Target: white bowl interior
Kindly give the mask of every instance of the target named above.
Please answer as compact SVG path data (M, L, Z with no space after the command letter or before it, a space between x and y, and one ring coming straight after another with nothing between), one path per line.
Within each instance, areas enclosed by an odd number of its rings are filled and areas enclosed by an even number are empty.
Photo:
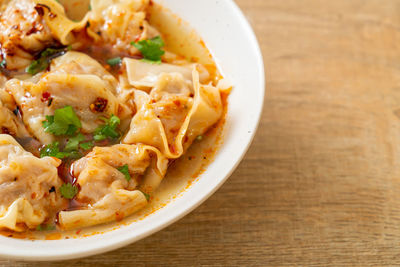
M153 214L140 221L134 223L106 233L80 239L75 239L44 241L21 240L0 236L0 256L13 259L36 260L56 260L78 258L108 251L118 248L143 238L167 226L184 216L198 206L221 186L237 166L247 150L255 134L262 110L264 98L264 70L262 56L255 35L243 15L233 1L229 0L159 0L158 2L167 7L193 27L203 39L213 55L223 74L234 84L234 88L229 98L229 102L224 141L214 160L200 177L184 194Z

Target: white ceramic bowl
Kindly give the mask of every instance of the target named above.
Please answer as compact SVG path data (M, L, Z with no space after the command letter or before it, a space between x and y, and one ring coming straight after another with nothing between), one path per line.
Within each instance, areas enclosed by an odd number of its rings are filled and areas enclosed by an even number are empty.
M0 236L0 256L12 259L37 260L57 260L77 258L105 252L122 247L148 236L166 227L184 216L198 206L217 190L231 174L237 166L247 150L255 134L262 111L265 85L263 59L255 35L242 13L232 0L158 0L161 4L169 8L176 14L193 27L203 39L216 60L223 74L233 82L234 88L230 96L224 141L214 160L196 183L191 186L184 194L153 214L140 221L106 233L80 239L74 239L47 241L34 241L13 239Z

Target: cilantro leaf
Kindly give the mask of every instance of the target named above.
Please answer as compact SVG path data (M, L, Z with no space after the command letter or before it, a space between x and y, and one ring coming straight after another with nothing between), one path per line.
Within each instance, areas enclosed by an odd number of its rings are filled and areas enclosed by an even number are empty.
M47 145L40 150L40 157L42 158L47 156L62 159L66 158L68 155L68 153L60 152L59 146L59 142L54 142L54 143Z
M42 58L39 59L34 61L26 68L26 72L32 75L34 75L44 70L49 66L49 62L46 60Z
M118 57L114 58L107 60L107 64L111 66L116 66L120 64L122 60L121 61L121 57Z
M56 156L60 155L58 153L60 152L59 147L59 143L57 142L50 144L40 149L40 157L42 158L47 156L54 157L60 158ZM63 158L65 157L60 157Z
M75 112L71 106L66 106L65 108L59 109L55 111L55 121L60 121L65 123L66 124L73 125L79 128L83 127L82 126L80 121Z
M95 141L102 141L108 138L104 135L100 134L95 134L94 137L93 137Z
M120 137L120 133L117 131L117 127L118 127L120 123L120 119L117 116L113 115L109 118L111 119L102 118L102 119L105 123L106 124L100 126L95 130L94 135L93 137L95 141L100 141L104 140L108 138L116 139Z
M147 63L155 65L160 65L162 63L161 60L157 61L153 61L146 59L141 59L141 61Z
M77 151L64 152L60 151L60 147L59 142L54 142L51 144L47 145L41 149L40 150L40 157L42 158L47 156L52 157L59 158L57 159L73 158L77 158L81 157L81 154Z
M51 133L57 136L64 135L73 136L78 130L78 129L82 127L81 123L75 112L71 106L67 106L56 110L53 116L46 116L46 121L42 122L42 125L47 133Z
M83 155L78 151L73 151L69 152L64 152L62 153L66 153L68 158L74 159L78 159L82 157Z
M153 62L161 62L161 58L165 53L165 51L161 49L165 44L161 37L159 36L151 39L143 40L142 40L138 42L131 42L132 45L140 51L145 60L147 60Z
M63 198L69 199L73 199L76 195L78 192L78 188L75 186L69 183L65 183L67 184L63 184L60 188L60 192Z
M128 181L132 180L131 179L131 176L129 172L129 168L127 164L124 165L124 166L117 168L118 171L125 175L125 179Z
M109 120L108 122L111 127L115 128L119 125L121 121L120 121L119 117L118 117L114 115L112 115Z
M75 151L79 149L79 143L85 140L85 138L83 134L80 133L74 137L70 138L67 143L64 149L66 151Z
M81 142L80 147L85 150L89 150L94 147L94 146L93 142L84 142L86 143L82 143Z
M42 51L39 56L37 60L32 61L32 63L27 67L25 71L30 74L34 75L42 71L47 69L50 64L51 60L64 54L69 50L70 50L68 46L67 48L48 48Z
M142 191L141 191L146 198L147 201L151 200L150 199L150 195Z
M56 226L55 225L47 224L40 224L42 225L38 225L36 228L37 231L46 231L55 230L56 228Z

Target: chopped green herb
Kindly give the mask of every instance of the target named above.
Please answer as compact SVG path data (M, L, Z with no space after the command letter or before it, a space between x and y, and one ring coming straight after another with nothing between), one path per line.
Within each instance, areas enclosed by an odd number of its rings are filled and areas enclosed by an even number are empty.
M203 140L203 136L201 135L200 135L196 137L196 140L200 141Z
M131 179L131 176L129 172L129 168L127 164L124 165L124 166L117 168L119 172L120 172L125 175L125 179L128 181L132 180Z
M108 138L104 135L100 134L95 134L94 137L93 137L95 141L102 141Z
M54 142L54 143L47 145L40 150L40 156L41 158L49 156L49 157L53 157L61 159L68 157L68 153L62 152L60 151L58 142Z
M157 37L150 39L144 40L137 42L132 42L131 44L138 49L141 53L145 60L152 62L156 62L161 63L161 56L165 54L165 51L161 49L165 44L161 37L157 35Z
M81 153L78 151L73 151L69 152L64 152L62 153L67 153L67 158L74 159L78 159L82 157L83 157L82 153Z
M120 57L115 57L117 58L114 58L107 60L107 64L111 66L116 66L120 64L122 60Z
M55 225L47 224L41 224L43 225L38 225L36 228L37 231L48 231L55 230L56 228L56 226Z
M69 139L64 149L66 151L75 151L79 149L79 143L85 140L85 138L83 134L79 133L78 135Z
M60 109L55 110L54 116L46 116L46 121L43 121L42 124L45 129L45 132L53 134L57 136L63 135L74 136L78 130L78 129L82 127L81 123L75 112L71 106L67 106Z
M90 3L88 9L90 12L92 9L92 7Z
M117 130L118 125L120 124L120 120L117 116L113 115L109 118L111 119L101 118L105 123L105 124L100 126L95 130L94 135L93 137L95 141L100 141L104 140L108 138L116 139L120 137L120 133Z
M89 150L93 148L94 146L93 142L84 142L86 143L82 143L81 142L80 147L85 150Z
M41 59L33 61L26 69L26 72L32 75L34 75L46 69L48 69L47 68L49 64L47 61L48 60Z
M120 120L119 117L118 117L114 115L112 115L108 121L108 122L111 127L115 128L120 124Z
M42 158L47 156L56 157L57 157L58 153L60 152L59 148L59 144L58 142L54 142L54 143L47 145L44 147L40 149L40 157Z
M144 62L155 65L160 65L162 63L160 59L160 61L153 61L146 59L141 59L142 62Z
M59 159L72 158L80 158L81 156L81 154L77 151L64 152L60 151L60 147L59 142L54 142L54 143L47 145L40 150L40 157L42 158L47 156L52 157L54 157Z
M150 199L150 195L142 191L141 191L146 198L147 201L151 200Z
M62 55L66 53L67 50L70 50L68 46L67 48L48 48L41 52L37 60L35 60L27 67L25 71L30 74L34 75L48 68L49 64L50 64L51 60Z
M6 59L3 59L0 63L0 67L3 68L5 68L7 64L7 63Z
M75 186L69 183L64 183L60 188L60 192L63 198L69 199L73 199L76 195L78 192L78 188Z

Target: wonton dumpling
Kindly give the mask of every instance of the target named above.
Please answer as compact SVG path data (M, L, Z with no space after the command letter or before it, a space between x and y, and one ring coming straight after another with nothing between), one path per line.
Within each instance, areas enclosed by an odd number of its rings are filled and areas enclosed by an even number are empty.
M29 136L22 122L17 118L13 112L9 110L6 106L5 107L0 99L0 134L8 134L12 135L16 137L25 137Z
M151 147L140 145L115 145L111 147L97 147L85 157L79 160L73 164L73 172L81 189L76 198L78 202L87 204L89 206L73 211L62 211L59 215L59 222L62 227L66 229L94 225L121 219L144 207L147 203L146 197L141 191L149 193L160 183L167 169L168 161L163 157L159 151ZM123 174L117 168L125 166L124 165L128 166L131 179L128 181Z
M116 89L118 85L118 82L113 75L112 75L98 62L89 56L85 54L78 52L70 51L64 55L53 60L51 66L51 72L55 73L74 74L88 74L97 76L107 83L106 89L114 94L116 93Z
M180 66L169 64L164 63L158 64L152 64L141 60L126 58L123 61L126 68L126 74L129 84L139 89L146 87L153 87L157 84L158 80L160 74L165 73L179 73L184 77L186 82L190 85L192 84L192 73L193 65L184 66ZM207 82L209 78L209 74L207 70L201 65L197 63L197 67L200 73L200 82L203 83Z
M14 100L10 94L3 89L0 89L0 134L9 134L15 137L30 137L21 119L12 112L16 109L16 104ZM0 79L1 80L2 75Z
M27 152L9 135L0 135L0 228L5 228L16 231L21 231L26 230L24 226L33 229L44 222L49 219L53 219L52 216L66 204L60 195L59 189L63 182L59 179L57 167L62 163L58 159L47 157L40 159Z
M126 107L120 103L112 92L116 90L113 86L117 82L112 80L112 76L103 69L100 64L86 55L76 52L69 52L59 58L51 65L50 72L43 74L37 83L30 81L22 81L15 79L11 80L6 84L7 90L11 92L17 103L22 108L23 118L24 122L39 141L45 144L51 143L54 139L52 135L44 132L42 124L46 115L52 115L56 109L62 108L66 106L72 106L80 119L82 123L82 130L86 133L92 133L100 124L104 124L98 117L105 116L109 116L114 114L120 117L125 117ZM94 110L92 105L100 101L105 104L104 110ZM44 98L44 94L47 94L47 98L52 98L51 102Z
M149 0L91 0L91 11L88 12L87 17L89 22L88 33L96 42L100 41L108 44L120 51L129 52L131 55L139 53L135 47L131 45L131 41L137 41L152 38L159 35L159 33L145 21L146 15L144 11L149 4Z
M135 95L135 100L138 110L131 122L130 129L124 138L122 143L132 144L141 143L155 147L161 151L167 158L177 158L181 156L194 140L198 136L203 134L222 117L222 104L219 90L211 85L201 85L199 81L199 76L198 71L194 68L193 73L194 99L187 95L187 89L185 89L183 78L181 76L181 85L177 86L177 75L174 79L167 74L161 75L156 86L148 96L145 92L136 90ZM170 82L174 85L170 87ZM177 87L180 91L176 92Z
M35 8L36 4L33 0L12 0L10 2L2 13L0 23L0 39L2 55L5 57L7 64L7 69L11 70L23 68L30 64L34 53L42 50L54 42L50 30L47 26L38 12Z
M51 46L66 45L74 44L75 38L71 31L82 29L86 25L86 21L75 22L67 18L63 6L55 0L12 0L6 7L1 16L0 25L0 35L1 51L3 56L6 61L6 66L8 70L20 70L28 66L34 58L34 55Z
M63 6L58 1L52 0L32 0L37 4L35 9L40 9L41 16L42 16L54 39L58 40L61 44L66 45L71 45L75 40L75 36L71 33L75 30L79 30L85 27L86 23L86 19L78 22L69 19L66 14Z

